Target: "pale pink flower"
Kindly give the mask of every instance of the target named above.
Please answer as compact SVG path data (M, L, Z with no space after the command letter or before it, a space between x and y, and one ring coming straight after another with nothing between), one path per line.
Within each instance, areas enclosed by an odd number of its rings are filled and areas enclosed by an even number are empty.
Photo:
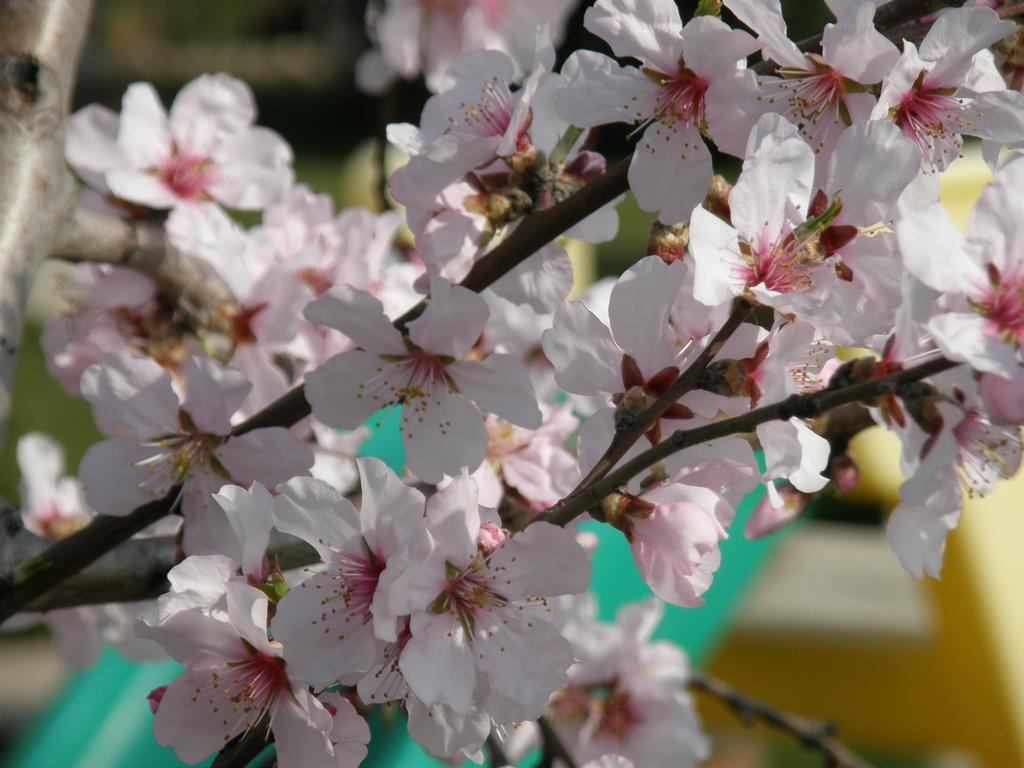
M93 518L93 513L85 504L81 485L75 477L65 475L65 457L61 446L45 434L34 432L19 437L17 447L17 462L22 478L19 487L22 520L27 529L41 538L50 539L61 539L85 525Z
M787 36L780 0L726 0L725 6L757 34L763 46L763 55L778 65L776 77L759 77L761 107L787 116L816 153L824 159L830 156L840 136L848 126L868 120L876 101L868 86L880 82L899 58L899 51L887 38L875 29L873 21L875 7L872 2L863 2L837 11L838 23L825 25L820 54L802 52Z
M959 155L962 144L961 135L976 136L1002 143L1019 142L1024 130L1024 94L1004 89L976 92L969 81L974 57L1012 32L1014 28L1012 22L1000 21L996 11L981 6L947 10L936 19L918 49L910 42L904 42L904 51L884 81L879 100L872 114L872 119L890 119L920 148L922 169L929 172L941 171Z
M203 75L185 86L176 97L168 116L152 84L133 83L125 93L120 116L100 105L91 105L74 114L68 124L67 161L90 186L128 202L160 210L202 201L215 201L236 209L258 210L280 198L291 182L292 151L279 135L268 129L254 126L256 110L252 93L245 83L225 74Z
M366 22L369 35L375 46L358 60L356 74L360 88L371 93L381 93L398 78L409 80L423 73L429 88L436 92L444 86L444 74L460 55L476 49L498 50L512 57L519 71L530 71L536 63L538 30L544 28L554 46L560 42L567 20L578 0L420 0L419 0L384 0L368 6Z
M279 603L273 624L274 636L285 644L285 659L307 680L319 685L356 681L376 664L381 640L394 641L397 637L396 617L389 613L378 584L394 578L394 565L390 574L385 575L392 557L405 541L425 528L423 495L405 484L378 459L358 458L362 500L358 513L348 500L328 484L311 478L296 478L279 487L273 508L277 529L308 541L319 553L327 568L294 587Z
M196 610L182 610L157 626L140 623L138 633L162 644L174 659L185 666L185 671L169 685L160 697L154 719L154 734L161 745L173 747L179 759L195 764L223 747L229 740L259 725L265 716L274 740L281 767L355 768L365 756L370 730L348 701L334 694L312 695L306 683L295 677L283 659L281 644L267 639L268 599L262 592L244 583L230 582L226 589L226 620L219 620Z
M585 28L607 41L616 56L640 59L641 67L621 67L615 60L592 51L576 51L570 58L574 74L557 102L561 116L571 124L586 127L615 122L635 123L644 131L629 168L629 183L639 205L645 210L658 212L660 220L669 225L686 219L705 196L712 177L711 156L703 140L706 134L722 151L741 156L748 132L758 112L755 76L745 68L745 58L761 46L750 35L709 16L696 17L683 26L676 4L670 0L600 0L585 13Z
M486 434L479 406L524 427L534 429L541 425L541 417L526 371L514 355L492 354L482 360L468 359L489 315L485 301L470 290L433 279L428 307L420 317L408 324L409 337L403 337L385 316L380 302L370 294L341 285L308 305L304 313L310 321L338 329L362 348L334 356L306 377L305 392L317 419L331 426L354 430L380 408L402 405L402 430L410 471L427 482L439 482L445 474L455 475L463 467L478 467L486 452Z
M985 189L969 220L966 239L961 235L940 205L936 204L912 213L897 224L897 235L906 269L929 287L945 294L944 306L928 323L927 327L943 354L951 359L966 362L978 371L1013 378L1021 361L1021 340L1024 333L1024 216L1024 203L1019 193L1024 183L1024 160L1014 160L998 171L995 181Z
M1024 425L1024 368L1018 367L1011 379L991 374L982 374L979 383L979 394L984 404L984 410L988 415L993 424L1004 425Z
M566 670L572 662L571 647L552 624L547 597L583 592L590 579L590 567L586 555L570 533L546 523L534 523L487 552L479 547L482 510L477 505L476 484L464 474L429 499L426 508L427 531L410 540L404 569L389 587L389 604L394 614L410 614L410 636L398 658L398 666L411 691L427 705L442 703L458 713L470 713L475 703L499 722L512 722L537 716L550 695L566 683Z
M191 358L185 369L187 380L183 402L173 389L170 375L152 360L122 353L107 355L83 374L82 392L93 407L98 426L112 437L89 448L82 461L79 473L89 505L110 515L125 515L145 503L164 497L175 485L182 484L181 511L185 519L184 548L190 554L219 554L225 546L238 546L222 510L212 502L211 495L231 480L247 484L257 480L271 487L295 476L306 474L314 459L309 448L285 428L273 427L254 430L240 436L231 436L231 418L252 387L239 371L224 367L209 358Z

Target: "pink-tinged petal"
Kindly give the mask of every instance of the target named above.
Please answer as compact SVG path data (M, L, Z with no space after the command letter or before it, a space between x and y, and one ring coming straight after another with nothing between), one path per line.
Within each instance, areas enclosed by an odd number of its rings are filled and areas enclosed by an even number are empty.
M587 127L616 122L636 122L650 117L656 108L656 96L660 87L635 67L623 67L613 59L592 51L580 50L572 53L563 66L562 74L567 86L557 94L555 108L561 118L573 125Z
M324 704L333 708L333 724L328 735L334 749L335 765L339 768L354 768L359 765L368 752L366 746L369 742L371 734L367 723L358 713L349 700L335 693L323 693L318 697Z
M373 295L348 285L336 285L329 291L307 305L303 313L306 319L313 323L334 328L347 336L356 344L371 352L403 355L407 352L400 333L385 315L381 302Z
M984 410L994 425L1024 425L1024 368L1018 366L1012 378L986 374L980 376L979 393L984 403Z
M672 0L598 0L593 7L587 9L584 19L585 28L606 41L618 57L631 57L657 66L666 73L671 72L677 65L680 50L682 23L678 8Z
M706 195L712 176L711 156L699 131L680 123L670 127L660 122L655 122L647 127L635 150L628 174L630 187L640 208L646 211L659 212L659 220L666 224L675 224L688 218L695 207L699 206Z
M491 731L491 717L481 709L474 709L468 714L459 714L444 705L438 704L428 707L415 697L409 697L406 701L409 735L428 752L436 757L443 758L461 757L479 750Z
M931 484L932 492L919 504L901 504L891 513L887 526L887 536L891 546L908 572L920 580L926 572L934 578L939 578L942 566L946 537L958 524L962 504L961 491L957 481L957 473L953 471L941 471L924 481Z
M650 378L674 361L676 350L676 336L668 322L669 313L682 285L686 273L682 262L667 264L658 256L647 256L628 269L617 281L610 294L609 316L612 335L616 344L633 358L646 378Z
M89 367L82 375L81 388L83 396L92 405L98 424L112 434L131 434L140 438L151 438L179 431L178 398L172 387L170 375L151 358L138 357L127 352L105 354L98 364Z
M22 478L21 494L25 503L25 497L44 499L54 493L57 483L64 471L64 452L59 444L43 433L33 432L19 438L16 451L17 462Z
M551 362L555 370L555 379L561 388L576 394L591 395L621 391L622 387L620 368L622 352L612 339L610 331L582 302L568 301L556 310L552 327L543 333L541 340L545 354Z
M378 636L390 642L397 640L398 632L393 617L404 616L426 609L448 585L444 564L445 552L437 548L435 539L427 529L421 529L409 538L396 555L389 558L388 565L379 580L379 586L371 606L376 620L380 616L386 616L389 620L375 623Z
M694 210L690 220L690 234L689 249L693 259L694 271L693 297L700 303L710 307L718 306L742 294L746 286L742 270L744 262L740 250L737 232L728 224L701 206Z
M510 354L492 354L483 360L458 363L449 367L448 372L462 394L485 410L494 413L506 420L528 429L538 429L543 422L527 369L519 356Z
M808 65L806 57L788 37L786 25L779 0L725 0L725 6L745 25L757 33L759 39L763 45L763 55L777 64L798 69L805 69Z
M1000 168L994 182L985 187L969 219L968 228L971 245L976 244L982 252L981 256L985 262L994 264L1003 273L1011 273L1016 270L1018 261L1024 253L1024 203L1019 192L1024 184L1024 163L1019 159L1013 159ZM972 248L968 256L976 253Z
M242 546L224 511L212 498L227 482L220 474L215 475L206 465L197 470L193 470L184 485L181 507L184 520L182 535L182 550L189 555L210 555L225 554L237 563L243 559Z
M83 457L79 467L79 474L87 505L101 514L120 516L127 515L139 506L163 496L169 488L168 484L160 483L153 491L144 486L160 468L155 469L142 463L157 451L142 448L135 438L115 437L90 446Z
M936 344L948 358L967 363L976 370L1009 378L1014 375L1020 363L1016 347L1000 338L998 330L989 327L989 321L978 313L948 313L932 318L928 324L928 329L932 334Z
M269 600L263 592L253 586L239 581L228 582L226 593L229 622L239 637L245 640L259 651L271 655L278 655L281 653L271 645L267 637Z
M316 418L329 426L352 430L358 427L385 404L375 397L363 395L361 391L363 385L372 378L378 376L387 364L377 356L360 350L354 350L330 358L314 371L306 375L304 393Z
M754 540L774 534L796 520L806 507L799 493L793 493L791 488L780 493L778 487L772 483L767 483L765 496L759 501L744 527L743 536L749 540Z
M222 693L226 686L233 684L241 686L245 683L233 678L240 678L241 674L230 669L218 670L218 688L213 688L212 672L208 668L187 671L172 682L165 691L153 723L154 736L161 745L173 747L178 759L189 764L198 763L222 748L232 738L254 724L260 713L246 708L238 711Z
M222 365L210 357L192 357L185 367L186 391L183 406L200 432L213 435L227 435L231 430L231 418L240 407L249 393L252 386L241 371Z
M535 522L500 545L491 555L488 565L502 594L512 597L550 596L584 593L590 581L591 569L588 557L573 535L561 528L545 522Z
M311 448L287 429L278 427L272 427L253 430L237 437L233 437L215 451L217 457L230 474L232 479L241 484L248 485L255 481L272 488L295 477L308 475L308 471L314 460Z
M669 603L685 607L695 607L703 604L702 594L710 585L712 575L717 568L717 544L723 534L713 514L692 501L660 502L649 517L634 521L630 544L636 567L648 585L657 596Z
M363 457L356 460L358 467L362 500L359 515L362 534L371 550L377 556L386 561L411 534L424 527L425 498L421 492L403 482L386 464L375 458Z
M68 122L65 154L70 165L90 186L102 192L106 190L103 174L108 171L123 167L128 163L117 143L119 120L118 114L104 106L93 104L87 106L71 115Z
M251 90L245 82L224 73L202 75L186 84L177 94L171 107L169 121L174 138L179 145L193 153L208 155L223 137L243 130L254 122L256 115L256 104Z
M720 76L711 83L705 95L705 116L708 126L708 134L720 151L740 158L744 157L744 151L750 131L762 113L763 107L759 99L759 89L756 78L751 69L737 70L732 76Z
M369 612L364 604L348 605L345 585L331 571L315 575L290 590L278 604L272 626L274 639L284 644L284 656L294 677L318 687L329 685L354 674L368 671L374 665L378 644Z
M567 670L574 660L573 647L548 620L542 609L536 612L508 609L480 612L477 616L477 630L472 648L478 672L486 676L489 686L494 692L515 702L536 714L540 714L550 695L564 687L568 681Z
M962 254L963 238L941 205L937 203L910 213L896 224L896 233L904 265L908 272L926 285L940 291L961 291L965 289L971 276Z
M325 562L330 564L338 559L338 550L351 554L362 553L362 537L360 529L360 515L348 499L327 483L313 478L297 477L278 487L273 503L273 514L276 528L282 532L302 539L315 548Z
M518 305L526 305L539 314L546 314L554 311L556 307L568 297L573 285L573 269L568 253L560 243L553 242L546 245L522 262L491 285L491 289L500 296Z
M581 478L577 463L573 456L559 445L538 444L525 451L511 455L502 461L502 473L505 481L531 502L548 506L567 495L577 484ZM482 498L481 503L488 505Z
M418 478L429 483L439 483L444 475L456 475L462 468L476 467L484 457L486 450L486 434L482 415L473 403L462 396L438 389L426 396L415 408L404 406L402 413L402 428L408 467Z
M224 596L227 582L238 572L238 565L230 558L220 555L189 556L172 568L167 575L171 589L159 598L159 617L163 620L177 613L195 608L203 609L207 614Z
M458 567L466 567L476 552L480 525L480 515L478 509L478 492L475 482L464 473L452 478L451 482L428 499L426 509L426 516L428 528L434 538L438 555Z
M1024 94L1018 91L1002 90L979 93L971 103L970 110L972 114L971 127L964 131L971 135L998 142L1013 143L1019 142L1024 132Z
M806 217L814 178L815 165L814 152L803 139L787 137L779 139L768 136L744 162L743 170L729 197L731 220L737 231L754 244L763 241L772 242L782 233L791 211L796 210Z
M339 768L358 765L358 763L340 762L335 755L328 734L334 724L330 714L306 688L295 688L291 696L283 695L273 715L271 723L276 751L281 764L317 768Z
M485 300L477 294L463 287L451 284L441 278L432 278L430 284L430 295L427 307L420 317L408 324L408 330L411 340L421 348L434 354L450 356L457 360L463 360L478 340L489 314Z
M139 620L135 625L135 632L138 637L159 643L172 659L182 664L209 665L231 660L244 658L248 653L231 624L224 620L219 620L199 610L183 610L162 618L160 625L152 625L146 620Z
M134 168L141 170L159 167L170 156L172 141L167 115L156 91L150 83L132 83L123 95L118 138L118 147Z
M438 703L446 705L460 715L471 712L473 691L475 686L474 651L458 619L450 611L440 615L421 613L414 616L412 622L412 636L401 653L399 666L412 692L429 706Z
M274 525L272 512L273 498L265 487L257 483L253 483L248 490L235 485L225 485L212 497L224 512L231 528L241 545L242 555L240 562L243 573L247 575L261 576L264 572L263 563L269 542L270 532Z
M683 29L683 60L687 67L706 80L711 80L717 77L730 75L746 62L746 58L761 48L761 43L745 31L733 29L716 17L706 15L695 17L689 21Z
M894 66L899 57L899 49L874 27L874 2L858 4L848 12L842 14L835 25L827 25L823 33L822 45L823 57L835 70L843 76L864 84L873 84L881 81Z
M965 77L970 67L971 59L975 54L1001 40L1013 32L1014 26L1011 21L1000 21L998 14L990 8L968 7L969 8L948 9L936 18L920 46L920 56L923 60L937 63L928 74L928 83L953 84Z
M820 490L829 482L821 473L827 468L830 451L830 443L797 418L792 418L786 422L770 422L758 426L756 432L763 449L766 468L764 478L769 479L785 477L800 491L811 493Z
M170 188L165 185L161 179L147 171L119 170L108 171L105 178L112 194L119 199L158 210L171 208L179 203L179 199Z
M921 165L915 145L893 123L886 121L870 121L855 124L844 131L830 160L826 189L839 196L843 206L837 222L860 227L888 221L902 192L916 176Z
M216 165L206 189L210 196L229 207L244 210L260 210L281 200L293 182L292 161L292 152L286 141L275 132L265 128L253 127L219 144L213 156Z

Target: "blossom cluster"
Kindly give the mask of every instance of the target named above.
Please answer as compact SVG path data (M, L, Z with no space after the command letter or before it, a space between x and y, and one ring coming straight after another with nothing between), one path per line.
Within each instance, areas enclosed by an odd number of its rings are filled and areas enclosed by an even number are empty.
M294 180L288 143L256 122L255 99L245 84L226 74L203 76L183 88L167 112L149 84L130 85L118 113L94 104L70 117L66 158L84 184L82 208L161 229L169 257L190 261L221 299L198 306L150 273L117 264L75 264L65 279L69 311L49 322L43 337L49 371L70 394L86 398L106 439L87 450L76 479L64 478L60 449L36 435L19 445L26 526L44 538L63 538L97 515L128 515L147 503L173 502L175 515L139 535L178 535L182 556L156 603L58 610L46 618L58 635L74 621L180 661L185 673L151 695L156 739L195 763L251 730L272 733L281 766L356 766L370 741L364 714L381 704L406 713L410 735L436 757L477 759L491 729L527 744L533 732L519 724L545 716L579 761L601 766L697 765L710 750L684 686L689 672L682 651L650 638L665 603L702 606L743 498L764 494L744 533L762 536L791 521L825 487L848 488L852 460L834 449L816 412L753 421L758 408L861 386L945 358L940 373L900 380L865 401L875 421L899 435L904 484L887 532L908 572L937 577L966 492L985 493L1019 469L1024 412L1024 162L1024 95L1006 53L1017 28L981 2L937 13L919 43L894 43L874 25L875 2L828 1L834 19L811 52L789 40L779 0L724 0L741 28L706 13L684 23L673 0L595 0L582 22L613 54L577 49L557 69L555 52L574 2L386 0L373 6L367 20L375 47L359 62L359 83L373 90L422 74L432 93L417 124L389 124L386 139L408 159L387 181L396 210L344 209ZM622 275L577 293L565 240L551 240L479 285L497 250L610 174L596 144L601 125L632 126L628 186L640 208L656 216L647 248ZM552 512L667 438L749 416L746 426L671 451L603 494L585 516L621 531L655 600L628 607L613 627L595 620L584 532L552 524ZM995 175L961 236L938 203L938 175L960 154L965 136L978 138ZM377 459L354 458L378 418L397 409L407 471L400 477ZM601 244L618 234L617 199L571 220L563 238ZM299 386L312 414L288 424L262 418ZM281 568L281 540L309 544L306 569ZM714 174L712 149L742 163L733 184ZM261 222L246 228L230 211L259 211ZM637 440L607 458L638 423Z

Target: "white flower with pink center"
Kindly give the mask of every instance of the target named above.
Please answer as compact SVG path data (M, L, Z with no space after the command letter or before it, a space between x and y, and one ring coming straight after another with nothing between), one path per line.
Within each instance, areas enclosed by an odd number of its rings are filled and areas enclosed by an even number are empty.
M385 0L377 6L370 4L367 11L367 29L375 48L363 55L357 63L356 77L360 88L371 93L383 93L397 78L412 79L422 72L430 89L436 93L444 87L446 70L464 53L478 49L501 51L515 61L518 71L530 71L536 63L538 55L537 31L544 28L555 46L561 41L566 23L578 0Z
M490 547L480 547L484 510L477 505L476 483L463 474L428 500L426 510L427 531L410 540L405 556L405 568L389 587L389 604L393 614L410 614L410 637L399 655L398 666L411 691L426 705L443 704L464 715L478 705L498 722L513 722L538 716L548 697L566 683L566 670L572 662L572 648L551 623L550 596L581 593L590 581L590 566L585 553L569 532L546 523L536 523ZM493 532L484 531L484 542L494 542Z
M1014 160L998 171L994 182L985 189L969 220L966 239L957 230L942 207L936 204L914 212L897 224L897 235L906 269L928 286L945 294L944 308L928 321L928 328L943 353L951 359L966 362L977 370L1010 378L1016 375L1021 359L1021 344L1024 339L1024 225L1024 208L1019 191L1024 183L1024 160Z
M17 462L22 478L19 488L22 519L26 528L41 538L50 539L61 539L81 528L91 520L93 513L85 504L81 485L76 478L64 475L65 465L64 452L60 445L45 434L34 432L19 437L17 445Z
M985 7L969 7L945 11L934 22L918 49L911 43L905 41L903 54L885 80L871 119L891 119L921 150L922 170L934 172L942 170L960 154L963 134L1004 143L1019 142L1024 130L1024 94L1003 89L978 93L971 89L969 77L974 58L1013 31L1012 22L1000 21L997 12Z
M90 105L71 116L68 129L67 156L69 164L91 187L127 202L162 210L201 201L214 201L236 209L258 210L279 199L291 183L292 150L276 132L254 125L256 110L252 93L244 82L224 74L204 75L186 85L177 96L168 116L152 84L135 82L125 93L120 115L100 105Z
M151 359L118 353L107 355L83 374L82 393L92 406L98 426L113 437L89 447L80 465L79 474L88 504L108 515L126 515L139 506L164 497L174 486L181 485L181 512L185 519L183 547L188 554L217 554L237 548L237 538L220 507L213 503L212 494L231 481L248 485L256 480L270 487L293 477L306 474L313 461L311 449L286 429L275 427L258 429L239 436L231 436L231 418L249 392L251 385L239 371L224 367L209 358L192 358L183 370L187 378L183 403L173 388L170 374Z
M402 406L401 426L410 470L423 481L439 482L445 474L455 475L464 467L478 467L486 453L486 434L479 406L530 430L541 426L541 417L527 372L515 355L494 353L481 360L471 359L471 352L486 323L488 312L485 300L469 290L437 279L431 281L430 299L424 314L408 324L408 338L403 336L384 315L381 303L371 294L340 285L307 306L304 314L310 321L339 330L362 348L332 357L306 377L305 393L317 418L329 426L354 430L379 409Z
M427 102L422 111L419 127L409 124L388 125L387 134L389 141L411 157L409 162L391 175L389 186L395 200L418 209L429 209L444 189L473 169L485 166L500 158L508 160L518 153L533 150L529 132L531 120L531 102L548 69L540 66L519 86L514 63L505 54L491 50L469 52L461 57L446 74L447 87Z
M695 263L694 298L711 307L737 296L745 296L786 313L825 322L832 319L825 310L829 290L837 276L820 241L820 233L835 214L835 207L818 217L809 218L815 166L814 152L783 118L766 114L751 133L749 151L739 178L729 196L731 226L701 206L694 209L691 219L689 248Z
M573 75L558 101L559 114L572 125L587 127L616 122L635 123L644 133L635 150L629 172L629 184L641 209L658 212L660 220L668 225L685 220L706 195L712 176L711 156L704 141L705 134L721 150L741 157L748 133L758 111L756 99L757 86L753 73L745 69L745 58L761 46L750 35L709 16L696 17L683 26L676 4L670 0L600 0L585 13L585 28L607 41L617 56L640 59L641 67L622 67L611 58L591 51L576 51L571 56Z
M817 154L825 159L830 155L843 131L852 124L868 120L876 100L867 87L881 81L899 58L898 49L873 26L875 4L868 2L837 10L837 24L826 24L823 34L821 54L805 53L789 40L779 0L726 0L726 7L759 35L765 58L778 64L777 77L765 77L758 79L761 88L760 103L762 108L786 115Z
M282 657L281 643L267 639L268 597L245 583L230 582L226 589L227 620L218 620L195 609L179 611L156 627L140 622L137 633L161 644L186 670L155 698L154 734L161 745L173 747L178 757L186 763L198 763L234 738L255 728L268 728L273 734L281 768L314 766L318 768L354 768L365 758L370 729L347 700L334 694L311 695L307 683L294 675Z
M279 487L274 504L277 529L308 541L320 554L327 568L294 587L279 603L273 624L274 636L285 644L285 657L292 667L302 671L303 678L320 685L330 685L340 680L354 682L373 667L379 655L380 638L393 641L397 636L396 618L388 613L386 604L378 593L379 583L394 577L394 573L384 576L390 560L403 542L424 528L424 498L418 491L405 485L378 459L362 458L357 460L361 479L361 506L358 512L346 498L328 484L311 478L296 478Z

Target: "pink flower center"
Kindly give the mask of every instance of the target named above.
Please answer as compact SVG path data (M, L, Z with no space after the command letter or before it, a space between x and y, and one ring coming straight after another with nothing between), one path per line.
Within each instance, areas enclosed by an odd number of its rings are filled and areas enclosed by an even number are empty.
M386 564L384 560L370 555L364 558L347 554L344 554L335 572L330 577L337 582L336 592L330 597L324 600L325 605L333 599L341 599L347 609L363 609L368 612L382 572Z
M645 73L661 85L656 97L657 101L657 109L655 119L667 126L684 128L692 127L702 131L705 121L705 96L708 86L707 82L685 67L681 67L673 76L645 69Z
M197 466L202 469L214 468L219 466L212 452L221 439L216 436L183 431L178 433L161 437L142 445L155 451L143 459L136 462L134 466L146 466L149 470L149 476L140 483L140 487L155 498L162 498L173 486L184 483L191 475Z
M423 422L432 408L440 408L447 393L459 391L445 369L449 362L421 350L413 350L408 357L381 356L375 375L357 386L356 399L369 398L377 408L386 408L398 405L404 406L402 416L402 430L404 434L416 424ZM447 420L438 425L442 435L446 435L452 424Z
M202 698L215 716L221 716L225 742L256 724L267 712L271 713L280 693L291 690L283 659L258 651L243 640L251 655L244 659L233 661L210 671L210 681L207 685L195 688L191 701L196 704Z
M969 409L966 416L953 430L958 449L958 465L961 483L969 497L983 496L992 489L997 479L1007 479L1015 473L1020 464L1021 450L1021 438L1019 429L1012 427L1002 427L991 424L978 408Z
M846 79L831 67L816 59L808 57L808 67L804 69L785 67L779 69L780 78L776 80L770 79L763 81L762 86L765 96L758 96L758 100L766 99L771 104L777 99L785 99L789 117L818 154L830 141L829 136L849 125L852 121L845 99L847 87L857 85Z
M469 639L474 638L477 618L484 611L504 608L509 605L509 600L492 589L486 578L486 562L478 557L467 567L461 571L450 563L446 563L448 585L431 604L430 609L435 615L451 612L457 617Z
M211 164L209 159L180 150L176 146L172 151L171 156L168 160L159 170L159 175L164 184L179 198L192 201L209 198L205 191L212 179Z
M464 102L458 105L459 120L456 126L463 132L482 137L503 137L512 123L517 101L506 82L495 77L485 83L477 100Z
M614 738L620 742L624 742L628 740L638 725L642 724L643 719L636 710L627 692L616 691L601 702L601 714L598 729L603 735Z
M970 126L964 115L964 103L953 96L957 89L925 85L923 71L909 92L905 94L900 103L891 113L892 119L905 135L916 143L927 157L931 155L936 144L953 140L961 133L969 132Z
M976 311L987 319L990 330L1001 337L1008 343L1019 346L1024 338L1024 270L1019 274L1001 275L994 266L989 266L989 283L976 290L970 298L970 304Z
M765 241L755 244L741 243L745 264L738 271L738 275L748 287L763 284L767 289L780 293L789 293L807 290L813 286L813 271L821 262L823 256L815 246L815 241L796 237L793 231L779 236L773 241Z

